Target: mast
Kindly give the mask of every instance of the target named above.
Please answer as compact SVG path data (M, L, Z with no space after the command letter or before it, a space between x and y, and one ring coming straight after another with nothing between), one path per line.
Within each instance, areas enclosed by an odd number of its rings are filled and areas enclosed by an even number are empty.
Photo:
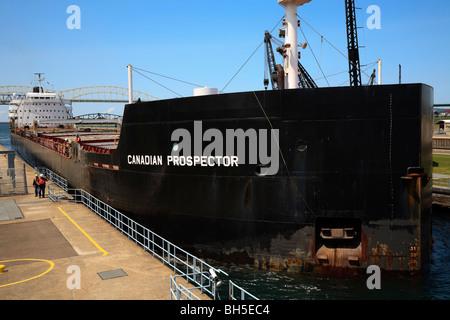
M39 93L42 93L43 91L41 84L42 81L46 79L45 78L41 78L41 75L45 74L43 73L35 73L35 75L38 75L38 80L37 80L39 84Z
M347 27L348 53L349 64L350 86L361 86L361 81L360 64L358 43L357 30L356 20L355 5L354 0L345 0L346 17Z
M378 85L381 85L382 83L382 61L380 58L378 61Z
M132 104L133 102L133 93L132 76L132 66L130 63L128 66L127 64L128 72L128 82L129 88L128 92L129 94L129 104Z
M278 0L278 4L285 7L286 12L285 16L286 26L286 32L285 43L286 53L284 61L285 85L286 89L298 89L298 52L297 29L298 25L297 12L297 7L302 5L311 1L312 0Z

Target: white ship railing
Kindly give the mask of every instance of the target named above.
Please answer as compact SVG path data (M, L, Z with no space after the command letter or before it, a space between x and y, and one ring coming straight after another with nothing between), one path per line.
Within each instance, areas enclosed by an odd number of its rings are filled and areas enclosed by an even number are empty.
M84 205L126 235L132 240L154 256L173 269L174 273L179 275L170 277L170 298L176 300L184 299L193 300L197 300L201 299L194 292L210 295L214 300L220 298L218 294L218 288L221 283L220 277L223 276L229 277L227 273L220 269L216 269L207 263L175 245L138 223L129 218L107 204L94 197L86 191L79 189L68 189L65 179L53 173L49 170L45 168L42 172L57 185L62 187L56 188L50 184L48 186L48 198L55 202L66 201L80 203ZM229 298L233 300L238 300L235 295L240 296L240 300L249 299L258 299L229 280ZM188 283L193 284L193 287L187 287L176 281L183 277ZM50 177L56 179L54 182Z

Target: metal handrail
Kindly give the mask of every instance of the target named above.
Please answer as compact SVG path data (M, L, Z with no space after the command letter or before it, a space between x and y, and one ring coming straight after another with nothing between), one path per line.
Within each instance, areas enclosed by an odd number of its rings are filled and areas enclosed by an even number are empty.
M170 276L170 288L171 300L183 300L183 296L185 301L186 300L200 300L200 298L196 295L193 292L194 289L199 289L201 291L202 287L187 288L181 284L179 284L175 281L179 278L183 278L189 274L181 274L183 275ZM192 273L189 275L194 276L204 276L204 277L209 279L209 276L205 274L197 273Z
M249 293L245 290L239 286L235 284L230 280L229 283L230 283L229 288L229 296L230 300L248 300L249 298L255 300L259 300L257 297ZM239 293L239 298L235 295L236 291Z
M107 204L96 198L84 190L78 189L68 189L67 192L70 196L70 198L66 196L65 199L61 196L64 192L56 190L49 185L48 190L48 197L54 201L66 200L70 202L81 203L87 207L132 240L173 269L175 273L179 273L190 282L197 286L192 289L198 289L203 293L214 296L214 290L211 285L211 282L205 282L205 278L203 270L214 270L216 273L228 276L224 271L215 268L173 244L147 228L129 218ZM196 272L198 267L201 272Z
M56 202L65 201L80 203L84 205L120 231L139 245L173 269L174 273L178 273L179 275L171 278L170 289L171 298L182 299L199 299L196 295L188 291L198 290L202 293L205 293L214 299L217 298L218 281L211 278L211 272L228 276L228 274L221 269L217 269L205 262L163 238L149 229L134 221L115 209L81 189L68 189L66 180L45 168L42 171L47 177L56 179L55 184L61 186L59 190L50 185L48 187L48 196L51 200ZM237 291L241 292L241 297L250 297L253 299L258 299L242 288L237 286L231 281L229 281L229 292ZM194 287L187 288L180 284L175 283L178 277L184 277L189 283L194 284Z
M42 174L60 188L65 191L69 190L68 189L68 185L66 179L57 174L45 167L36 167L35 170L36 173Z

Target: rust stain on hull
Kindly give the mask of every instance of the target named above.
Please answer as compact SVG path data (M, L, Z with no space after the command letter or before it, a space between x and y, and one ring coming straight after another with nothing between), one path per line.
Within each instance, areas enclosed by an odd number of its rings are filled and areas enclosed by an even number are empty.
M361 232L361 242L354 248L330 247L323 245L315 251L313 250L315 241L311 240L311 251L296 258L286 258L279 256L261 256L254 260L254 268L273 271L302 272L312 272L329 276L334 276L338 277L351 276L364 273L369 265L378 265L382 271L395 271L408 272L413 274L420 270L420 248L417 243L413 243L403 246L406 252L394 252L387 243L383 243L377 242L374 247L369 247L370 236L368 234Z

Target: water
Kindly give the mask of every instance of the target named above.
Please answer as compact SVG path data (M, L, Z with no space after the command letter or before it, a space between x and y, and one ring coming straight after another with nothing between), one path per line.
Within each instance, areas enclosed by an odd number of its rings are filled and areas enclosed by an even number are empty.
M229 274L231 280L252 294L261 299L272 300L382 300L450 300L450 208L433 208L433 240L432 259L429 272L419 277L412 277L406 274L389 275L381 273L381 289L368 289L366 284L369 274L365 274L349 279L328 278L309 273L299 274L258 270L247 268L227 265L215 266L222 269ZM226 299L227 288L224 288L225 292L219 294Z
M226 271L234 282L249 292L261 299L274 300L321 300L346 299L350 300L357 299L381 299L426 300L430 299L437 300L450 300L450 208L433 208L433 237L434 243L432 253L432 260L429 272L418 279L404 275L389 277L381 274L381 290L369 290L365 284L369 275L364 275L350 279L341 279L321 277L313 274L291 274L283 272L266 271L228 265L220 266L215 263L213 265ZM0 144L10 150L11 146L8 124L0 123ZM221 295L225 300L227 296L227 288L221 288Z
M11 143L10 138L9 127L8 123L0 123L0 145L1 145L6 148L6 149L11 150Z

